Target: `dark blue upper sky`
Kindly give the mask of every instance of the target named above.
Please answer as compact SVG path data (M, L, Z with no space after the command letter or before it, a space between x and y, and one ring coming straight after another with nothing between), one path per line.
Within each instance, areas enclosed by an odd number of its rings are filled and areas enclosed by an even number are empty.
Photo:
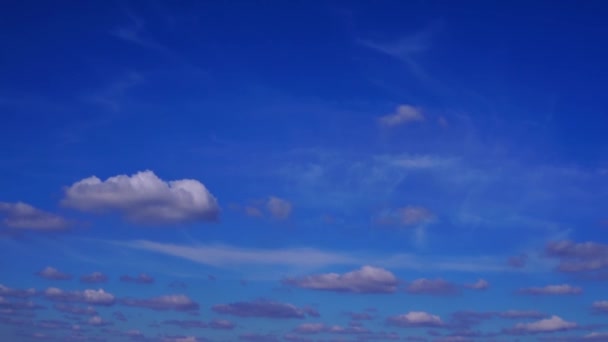
M608 3L601 1L386 1L3 1L0 17L0 257L15 263L0 263L0 283L13 289L36 288L36 294L19 295L0 287L0 299L27 298L50 309L31 315L18 301L0 305L0 334L27 341L33 329L49 338L111 336L109 340L140 338L174 341L180 335L219 340L323 340L339 334L348 340L364 340L415 337L441 341L476 330L473 341L557 338L556 330L566 341L606 338L605 319L593 313L608 312L605 293L608 265L606 206L608 198L608 97L603 94L608 80ZM155 328L148 324L174 319L162 310L187 311L194 308L171 293L200 304L200 314L207 327L185 333L168 323ZM66 322L56 305L101 305L95 315ZM374 306L374 320L349 327L346 312L359 312ZM103 288L113 299L102 303L88 300L77 291ZM43 328L46 319L62 326L90 326L82 332ZM486 317L468 325L457 317L461 309ZM108 280L102 282L79 281L78 277L100 271ZM212 320L234 319L229 329L212 329ZM20 325L5 317L11 309L28 319ZM155 283L122 277L141 273L154 276ZM520 310L519 321L505 321L508 310ZM296 320L282 320L275 303ZM47 290L54 287L75 293L59 296ZM127 322L115 319L117 310L128 316ZM57 284L63 272L74 279ZM187 288L166 287L175 282L187 284Z

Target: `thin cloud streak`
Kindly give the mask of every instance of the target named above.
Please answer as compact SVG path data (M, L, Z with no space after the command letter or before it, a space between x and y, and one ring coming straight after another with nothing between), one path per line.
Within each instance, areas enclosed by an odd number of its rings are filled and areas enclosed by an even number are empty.
M513 270L504 264L504 258L484 257L466 258L445 256L432 258L408 254L380 255L372 253L360 252L347 253L328 251L312 248L255 249L221 245L187 245L163 243L146 240L136 240L128 242L108 241L113 245L152 252L189 260L197 263L220 268L228 268L246 265L294 267L309 268L319 268L331 266L346 265L356 266L369 265L391 269L432 270L464 272L520 272L523 270Z

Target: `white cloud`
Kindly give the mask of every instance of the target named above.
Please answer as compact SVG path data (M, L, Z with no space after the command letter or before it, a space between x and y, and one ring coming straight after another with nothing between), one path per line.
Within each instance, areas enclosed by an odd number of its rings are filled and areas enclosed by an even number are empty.
M475 290L484 290L488 289L490 285L489 282L484 279L479 279L474 283L464 285L468 288Z
M493 258L483 257L423 256L412 254L406 254L384 255L362 251L350 253L327 251L311 248L256 249L222 245L187 245L163 243L146 240L137 240L128 242L118 241L110 241L113 245L148 251L172 256L215 267L236 268L243 270L243 266L272 266L295 267L308 270L336 265L351 265L356 266L369 264L391 269L430 270L468 272L495 272L514 271L504 264L504 258L500 257Z
M77 302L95 305L113 305L115 301L115 296L101 289L96 290L92 289L87 289L83 291L65 291L58 288L51 287L44 291L44 296L50 300L62 302Z
M316 290L342 292L367 293L391 293L396 291L398 280L393 273L384 269L370 266L363 266L360 269L342 274L332 273L312 275L303 277L287 279L283 281L287 284L302 288Z
M583 293L582 288L573 286L566 284L561 284L559 285L548 285L544 287L538 287L524 288L517 291L521 294L536 295L578 295Z
M159 178L151 171L142 171L131 176L121 175L111 177L104 181L94 176L78 181L66 189L62 204L82 211L99 213L108 212L118 212L131 221L150 224L165 223L177 223L193 221L214 220L219 217L219 207L216 199L201 182L193 179L186 179L170 181L165 181Z
M292 204L288 201L284 199L272 196L268 200L266 204L267 209L274 218L279 219L284 219L288 218L291 214L292 210Z
M435 327L443 325L443 322L439 316L430 314L426 312L418 311L412 311L401 315L390 317L387 322L392 325L404 327Z
M381 117L379 119L380 124L385 127L393 127L410 123L424 121L424 117L422 113L419 108L408 105L401 105L396 108L395 112Z
M120 245L122 244L132 248L147 250L183 258L203 264L220 267L223 266L254 265L273 265L296 266L322 266L340 264L351 264L355 262L355 259L349 256L336 253L326 252L311 248L273 249L249 249L218 245L214 246L199 246L193 247L181 245L160 243L143 240L138 240L128 243L116 242Z
M0 202L0 215L5 216L3 223L6 227L17 229L43 231L55 231L67 229L69 225L68 221L60 216L38 209L26 203L22 202L11 203L7 202Z
M514 330L517 331L533 333L546 332L550 332L568 330L575 328L578 326L576 323L563 320L561 317L555 315L548 318L533 322L529 323L520 323L516 324Z

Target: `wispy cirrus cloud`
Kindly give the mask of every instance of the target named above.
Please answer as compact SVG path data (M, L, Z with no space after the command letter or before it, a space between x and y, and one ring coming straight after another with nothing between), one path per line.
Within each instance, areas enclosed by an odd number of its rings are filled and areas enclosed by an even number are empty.
M99 213L113 212L119 213L129 220L137 223L152 224L180 223L196 221L210 221L217 220L219 216L219 206L217 200L202 183L193 179L188 179L165 181L156 176L152 171L145 171L130 175L120 175L109 178L103 181L95 176L83 179L66 188L64 197L61 203L65 206L86 212Z
M357 266L371 264L384 268L393 269L430 270L464 272L492 272L515 271L504 264L504 257L481 257L421 256L414 254L403 254L385 255L377 253L360 251L352 252L327 251L314 248L299 247L276 249L242 248L233 246L221 245L191 245L166 243L144 240L135 240L133 241L107 241L112 245L147 251L189 260L198 263L215 267L228 268L236 268L244 265L271 266L304 269L310 269L341 265L350 265Z
M71 223L66 219L58 215L36 208L29 204L22 202L8 203L10 202L0 202L0 216L4 216L2 223L6 227L14 229L36 231L42 232L61 231L68 229Z

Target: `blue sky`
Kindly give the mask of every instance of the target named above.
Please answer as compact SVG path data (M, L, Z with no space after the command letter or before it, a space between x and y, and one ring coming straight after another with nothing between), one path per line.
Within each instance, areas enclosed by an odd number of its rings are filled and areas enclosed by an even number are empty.
M0 15L0 145L0 336L7 340L212 341L608 341L608 238L608 148L605 85L608 81L607 6L604 2L540 1L535 2L441 1L232 1L143 1L58 3L8 1Z

